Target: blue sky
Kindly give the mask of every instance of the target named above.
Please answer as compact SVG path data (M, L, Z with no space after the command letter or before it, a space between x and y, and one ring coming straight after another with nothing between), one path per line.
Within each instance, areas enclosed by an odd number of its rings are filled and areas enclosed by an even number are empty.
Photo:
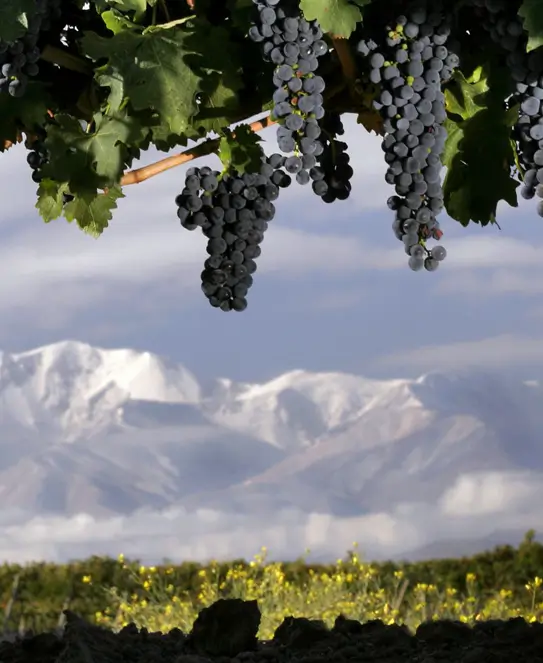
M543 362L543 268L540 256L543 245L543 220L536 215L534 201L523 201L516 210L504 205L497 215L502 231L495 227L465 229L444 214L441 220L448 257L436 273L409 271L403 247L391 231L392 215L385 203L393 189L384 180L385 165L379 138L357 125L354 116L345 117L346 135L355 172L350 200L324 205L308 187L290 186L277 201L277 216L268 229L246 312L228 314L211 308L201 292L199 277L205 257L205 237L179 227L174 199L183 186L185 167L178 167L140 184L127 187L109 229L96 241L62 219L45 225L34 208L35 190L21 145L0 158L0 279L0 347L7 351L19 351L70 337L106 347L134 347L164 354L180 361L201 377L224 376L245 380L262 380L294 368L348 371L373 377L414 376L430 370L473 364L491 367L519 367L530 377L539 375ZM276 152L274 127L262 132L266 153ZM139 166L166 156L151 149ZM215 156L202 158L189 165L219 165Z

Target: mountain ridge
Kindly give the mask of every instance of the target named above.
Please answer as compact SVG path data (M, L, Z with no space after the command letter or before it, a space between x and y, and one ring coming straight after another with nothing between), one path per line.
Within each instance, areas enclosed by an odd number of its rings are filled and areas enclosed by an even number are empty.
M0 495L4 508L20 509L31 516L88 514L95 518L127 517L144 509L158 510L179 507L193 514L207 509L223 514L268 518L290 510L309 515L317 513L341 519L430 508L440 509L452 523L464 514L466 500L475 506L486 499L501 504L500 489L518 509L528 509L528 499L516 477L526 474L532 500L543 475L543 452L538 441L543 422L541 384L518 380L497 371L468 370L427 373L415 379L376 380L337 372L290 371L262 383L238 382L222 377L204 383L182 364L152 353L133 349L105 349L70 340L19 353L0 352Z

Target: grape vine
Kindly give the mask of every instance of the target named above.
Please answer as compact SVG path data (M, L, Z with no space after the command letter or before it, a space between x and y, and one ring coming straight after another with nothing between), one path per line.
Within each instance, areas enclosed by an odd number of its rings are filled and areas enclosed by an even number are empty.
M46 222L63 216L96 238L106 229L126 188L179 165L217 153L223 165L217 171L202 163L190 167L173 206L182 228L201 231L207 239L207 256L203 254L202 290L211 305L225 311L244 311L272 219L281 217L280 189L301 184L326 204L339 204L349 198L357 177L351 156L358 151L355 135L345 137L343 115L354 113L362 130L374 133L382 148L390 194L382 207L390 209L393 233L402 242L410 270L436 271L448 254L441 241L445 215L461 224L497 224L497 206L503 201L516 208L520 199L537 199L534 212L543 218L543 4L527 0L229 0L204 1L168 0L118 4L103 0L5 0L0 11L0 150L25 149L31 179L37 184L37 209ZM141 168L131 166L150 147L174 154ZM257 132L275 124L277 145L266 155Z

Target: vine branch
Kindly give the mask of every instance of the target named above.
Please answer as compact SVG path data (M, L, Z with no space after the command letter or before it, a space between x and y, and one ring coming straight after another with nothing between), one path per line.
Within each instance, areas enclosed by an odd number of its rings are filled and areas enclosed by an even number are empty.
M88 75L92 73L93 70L89 63L65 49L48 45L46 45L41 53L41 59L47 62L58 65L66 69Z
M218 149L219 145L219 139L208 139L195 147L175 155L163 159L143 167L125 172L119 183L122 186L140 183L165 171L183 164L196 158L210 154ZM277 123L269 115L265 118L254 122L249 125L253 132L258 132ZM327 89L326 98L332 99L346 87L342 82L337 85ZM255 107L250 114L255 114L259 111ZM244 116L246 117L248 113L245 111ZM351 109L351 113L356 111Z
M121 179L120 185L124 186L139 183L157 175L165 171L216 151L219 147L220 139L209 139L193 148L172 156L168 157L143 167L126 172ZM253 132L258 132L276 123L269 116L261 120L253 122L249 126ZM235 129L233 133L235 137Z

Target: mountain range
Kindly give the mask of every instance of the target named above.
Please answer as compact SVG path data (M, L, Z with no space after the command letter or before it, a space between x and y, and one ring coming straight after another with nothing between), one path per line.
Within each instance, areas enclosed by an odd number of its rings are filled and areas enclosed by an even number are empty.
M543 387L538 381L521 381L497 371L468 370L425 374L416 379L374 380L354 375L293 370L265 383L242 383L223 378L202 381L180 364L152 353L128 349L108 350L73 341L64 341L21 353L0 355L0 498L3 510L15 510L32 517L88 515L96 519L130 516L142 510L159 511L178 506L190 514L203 509L265 521L286 510L345 519L392 513L406 515L439 508L439 532L414 551L405 546L409 558L418 558L427 550L433 557L474 552L484 541L516 543L526 529L543 524L526 520L528 505L543 496ZM471 525L463 536L462 521L479 517L487 529Z

